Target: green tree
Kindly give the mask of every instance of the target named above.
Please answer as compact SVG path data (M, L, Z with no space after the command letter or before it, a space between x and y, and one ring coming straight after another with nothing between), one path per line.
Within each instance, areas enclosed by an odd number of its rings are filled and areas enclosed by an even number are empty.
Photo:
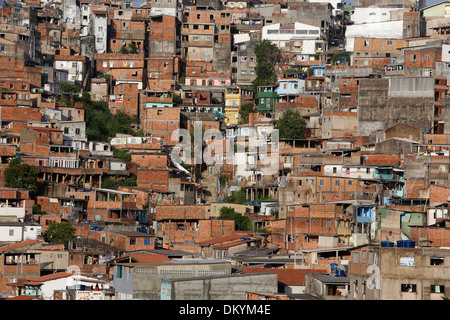
M247 204L246 193L245 189L242 189L242 188L237 191L233 191L230 196L226 199L226 202L230 203L241 204Z
M129 187L136 186L136 183L137 179L136 175L133 174L128 177L123 178L118 176L105 179L102 183L102 188L118 190L120 186Z
M119 52L123 54L128 54L129 53L127 48L125 47L127 46L123 46L121 47Z
M257 87L260 86L275 84L277 82L276 67L281 61L282 57L281 52L277 46L266 39L259 42L255 47L254 51L256 58L256 64L255 71L256 77L253 83L253 88L254 92L257 92Z
M137 54L138 53L138 49L135 43L131 43L128 47L129 53L133 54Z
M252 230L252 220L248 217L236 212L233 208L226 207L222 207L220 210L220 214L219 219L224 220L234 220L235 222L235 230L240 230L247 231Z
M275 128L279 130L279 139L303 139L306 126L305 120L303 118L297 111L287 110L283 115L276 124Z
M74 237L75 232L76 230L72 225L70 222L63 222L65 221L58 223L51 223L48 227L45 234L45 240L48 242L63 244L67 245L69 239Z
M254 112L254 107L253 103L246 103L241 105L239 112L241 116L243 123L248 123L249 121L249 114Z
M59 88L60 88L62 94L61 98L70 106L74 106L74 102L75 94L79 93L79 89L77 85L64 81L59 84Z
M131 155L122 149L118 149L113 147L112 149L113 153L113 157L115 157L127 162L130 162L131 160Z
M12 188L20 188L29 190L31 197L35 194L38 188L38 184L37 180L38 174L38 170L34 167L27 164L21 163L17 158L13 158L10 162L7 168L3 171L6 186Z
M184 103L183 102L183 100L181 96L177 94L174 93L173 96L173 103L180 104Z
M136 132L131 126L139 121L137 117L132 117L121 111L118 112L113 115L110 111L107 102L103 101L93 101L89 99L82 100L85 111L86 131L88 139L94 141L103 141L107 142L110 138L115 137L117 133L128 134L135 136L143 135L141 132Z

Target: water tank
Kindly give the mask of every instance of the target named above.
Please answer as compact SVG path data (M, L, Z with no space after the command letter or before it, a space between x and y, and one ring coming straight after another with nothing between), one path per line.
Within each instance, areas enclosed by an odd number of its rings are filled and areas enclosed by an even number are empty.
M407 248L415 248L415 241L411 240L404 240L404 247Z
M332 271L336 270L338 265L337 263L331 263L330 266Z
M260 202L259 201L255 201L255 205L260 205Z
M2 1L1 3L0 1L0 5L6 5L8 4L4 1Z
M20 7L23 6L19 3L15 3L15 7Z
M381 247L392 247L394 246L394 242L388 241L381 241L381 244L380 242Z
M249 205L254 205L254 201L249 201Z
M408 248L414 248L415 246L415 241L409 240L398 240L397 243L397 247Z
M341 269L336 269L336 276L339 277L344 277L345 275L345 270Z

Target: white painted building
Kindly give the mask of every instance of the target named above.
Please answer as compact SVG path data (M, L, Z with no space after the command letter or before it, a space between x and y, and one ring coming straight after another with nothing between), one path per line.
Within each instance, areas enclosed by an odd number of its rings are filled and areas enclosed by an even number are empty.
M99 292L110 288L111 281L74 273L60 272L59 273L47 275L30 279L30 281L37 282L41 282L40 290L41 296L44 300L54 300L54 295L55 291L63 291L70 289L80 290L84 292L86 288L93 289L97 286L99 287L99 291L93 291L95 292ZM67 293L64 291L62 300L67 300ZM82 297L93 296L84 294L82 295L76 295L76 297Z
M442 57L441 61L444 62L450 63L450 44L442 44Z
M19 242L27 240L37 240L41 234L42 228L39 224L33 224L21 222L12 222L14 221L9 222L0 222L0 242Z
M95 53L107 53L107 48L108 32L107 34L108 26L108 18L106 10L91 10L90 21L90 34L95 36Z
M354 39L359 37L374 38L403 39L403 20L391 18L392 11L398 10L398 8L382 8L373 6L375 7L359 8L355 8L354 12L351 17L351 20L355 23L346 27L346 46L345 48L347 52L353 52L354 46Z
M54 68L67 71L68 75L68 79L66 80L70 83L74 83L77 82L82 83L82 82L87 71L87 69L85 61L80 59L75 58L79 56L69 56L66 58L59 58L55 57Z
M62 5L63 21L65 22L69 22L79 24L81 20L80 18L81 16L80 6L78 5L76 0L62 0Z
M261 39L270 41L276 45L281 49L290 47L290 42L294 40L303 40L302 50L302 54L316 54L316 40L323 40L324 35L320 28L310 25L296 22L288 25L283 25L279 23L267 25L262 28L262 34Z
M357 179L359 178L364 180L375 179L375 175L374 175L376 167L373 167L365 165L348 165L332 164L324 165L324 175L329 176L333 176L347 178L352 178Z

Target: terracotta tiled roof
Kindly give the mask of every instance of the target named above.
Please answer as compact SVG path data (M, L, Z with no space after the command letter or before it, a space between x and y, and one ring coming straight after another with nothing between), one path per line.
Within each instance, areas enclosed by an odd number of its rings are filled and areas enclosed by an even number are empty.
M24 240L26 241L18 242L7 246L1 247L0 248L0 252L3 252L8 250L12 250L30 245L33 244L38 243L41 241L33 240Z
M73 275L72 273L62 272L58 272L56 273L50 274L38 277L33 278L29 278L28 280L34 282L41 282L58 279L71 276Z
M258 268L243 268L243 273L265 273L269 272L278 274L278 282L282 283L286 285L305 285L305 273L326 273L326 270L310 269L280 269Z
M214 239L203 241L198 243L198 245L214 245L222 243L227 242L233 241L242 238L250 237L254 238L249 234L241 233L237 234L233 234L228 236L222 237L212 238Z
M34 296L20 295L18 296L17 296L5 299L6 300L42 300L44 299Z
M170 261L172 260L165 255L161 254L130 254L130 256L138 262L155 262L166 261Z

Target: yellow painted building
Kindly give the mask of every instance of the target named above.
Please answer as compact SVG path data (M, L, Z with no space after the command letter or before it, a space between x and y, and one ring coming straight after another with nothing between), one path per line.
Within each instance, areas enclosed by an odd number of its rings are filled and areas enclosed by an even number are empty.
M238 88L227 88L225 94L225 101L224 120L227 125L239 125L239 111L241 103L241 90Z

